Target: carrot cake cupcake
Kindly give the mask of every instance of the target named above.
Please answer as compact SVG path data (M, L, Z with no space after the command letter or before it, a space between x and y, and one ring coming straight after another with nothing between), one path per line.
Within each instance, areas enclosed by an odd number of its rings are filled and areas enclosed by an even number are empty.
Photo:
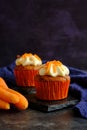
M69 69L59 61L53 60L54 61L49 61L42 65L42 66L39 70L39 75L38 73L35 77L36 96L37 98L41 100L59 100L67 98L68 94L68 93L70 82Z
M38 75L38 68L42 65L42 61L40 57L38 55L30 53L24 53L23 55L19 56L17 56L16 62L15 60L16 65L14 69L14 73L17 85L20 86L29 86L27 87L31 86L35 86L34 81L34 77L37 73Z

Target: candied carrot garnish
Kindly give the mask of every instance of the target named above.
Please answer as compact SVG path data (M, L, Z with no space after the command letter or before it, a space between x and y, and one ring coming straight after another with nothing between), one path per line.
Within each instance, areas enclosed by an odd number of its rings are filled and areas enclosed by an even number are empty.
M63 64L59 61L58 60L56 64L60 66Z
M57 70L56 66L53 64L53 72L55 73Z
M55 64L53 65L61 66L63 64L59 61L53 60L54 61L49 61L45 64L48 65L50 63Z
M48 73L50 69L51 65L51 62L47 62L46 65L47 68L46 73Z
M21 56L24 58L28 56L29 57L33 55L30 53L26 53Z
M53 72L56 72L57 70L57 68L55 67L60 66L63 64L59 61L54 60L52 61L48 61L46 64L46 69L47 67L46 73L49 73L52 63L53 65Z
M34 55L38 60L42 60L41 59L38 55L34 54Z
M54 64L58 66L59 66L63 64L59 61L54 60L52 61L53 63Z

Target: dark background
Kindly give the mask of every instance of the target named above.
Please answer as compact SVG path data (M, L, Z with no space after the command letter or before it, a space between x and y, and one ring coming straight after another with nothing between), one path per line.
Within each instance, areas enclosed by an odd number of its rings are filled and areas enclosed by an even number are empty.
M38 54L43 60L51 60L56 59L61 60L64 64L82 69L87 69L87 0L14 0L0 0L0 67L6 66L11 63L16 59L16 55L26 53L24 52L29 52Z

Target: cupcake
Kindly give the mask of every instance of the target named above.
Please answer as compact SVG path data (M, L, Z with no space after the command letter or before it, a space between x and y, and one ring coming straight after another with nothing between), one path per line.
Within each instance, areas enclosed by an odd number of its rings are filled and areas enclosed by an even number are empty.
M34 81L34 77L37 73L38 75L38 68L41 66L42 62L41 58L37 55L35 54L30 53L26 53L20 56L17 56L16 62L15 60L16 65L14 69L14 73L17 85L20 86L29 86L27 87L33 86L34 87L35 86Z
M35 76L35 80L36 94L36 98L42 100L61 100L67 98L68 94L68 93L70 82L69 69L59 61L53 60L54 61L49 61L42 65L43 66L39 69L39 73Z

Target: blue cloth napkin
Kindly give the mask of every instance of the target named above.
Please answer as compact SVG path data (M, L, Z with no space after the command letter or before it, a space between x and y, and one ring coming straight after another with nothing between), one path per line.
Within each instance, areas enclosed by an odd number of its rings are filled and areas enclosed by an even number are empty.
M74 96L79 99L79 100L78 104L74 106L73 111L74 109L76 113L77 112L81 117L86 118L87 118L87 72L83 70L81 70L77 68L69 67L71 80L70 89L71 94Z
M80 115L80 117L87 118L87 72L79 69L77 68L72 67L68 67L70 71L71 82L70 85L70 90L69 90L73 97L74 95L79 101L73 108L74 111ZM12 85L15 86L16 84L16 83L13 70L14 70L15 64L15 62L13 62L13 63L7 66L0 68L0 77L4 78L4 79L8 85Z

